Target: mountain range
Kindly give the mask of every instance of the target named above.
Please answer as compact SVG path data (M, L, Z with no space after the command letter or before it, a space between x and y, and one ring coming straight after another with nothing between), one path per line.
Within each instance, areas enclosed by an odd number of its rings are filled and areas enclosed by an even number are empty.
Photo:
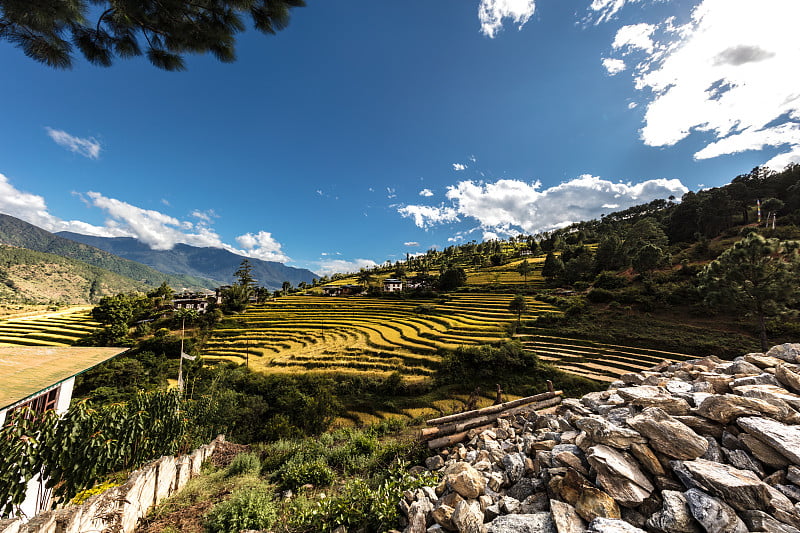
M244 257L220 248L198 247L185 244L176 244L171 250L153 250L147 245L129 237L119 237L113 238L89 236L70 232L58 232L57 236L88 245L126 259L132 260L151 267L159 271L176 275L192 276L210 279L217 285L231 284L234 280L234 273L240 265ZM312 283L313 278L320 277L310 270L292 267L277 262L248 258L253 268L251 274L256 280L257 285L263 286L273 289L279 289L285 280L296 286L300 282Z

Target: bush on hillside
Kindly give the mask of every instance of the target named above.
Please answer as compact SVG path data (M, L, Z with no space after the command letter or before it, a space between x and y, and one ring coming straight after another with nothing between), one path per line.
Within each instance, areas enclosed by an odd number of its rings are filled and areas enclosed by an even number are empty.
M501 379L505 381L517 379L525 375L536 371L538 364L538 359L535 354L525 351L519 341L508 341L501 344L472 346L462 346L453 351L446 351L436 375L437 380L441 383L471 384Z
M238 533L242 530L264 530L270 528L277 518L277 509L271 495L266 489L257 487L242 489L234 493L230 499L219 503L208 513L206 527L209 533Z

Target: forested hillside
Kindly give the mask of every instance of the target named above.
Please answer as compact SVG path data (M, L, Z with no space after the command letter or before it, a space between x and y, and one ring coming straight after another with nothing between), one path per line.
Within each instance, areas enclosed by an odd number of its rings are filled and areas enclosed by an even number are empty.
M0 244L0 299L7 303L34 304L41 303L64 304L84 304L95 303L103 297L123 292L145 290L149 285L104 269L72 259L12 246Z

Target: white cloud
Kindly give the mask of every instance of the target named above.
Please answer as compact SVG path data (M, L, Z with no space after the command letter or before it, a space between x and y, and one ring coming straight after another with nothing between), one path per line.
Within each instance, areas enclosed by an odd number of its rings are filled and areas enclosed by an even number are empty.
M484 239L505 235L514 235L522 232L530 234L566 226L574 222L596 218L607 211L608 206L614 205L621 209L673 195L679 197L689 190L677 179L657 179L634 183L616 183L586 174L567 182L542 190L540 182L529 183L524 181L504 179L491 183L478 183L471 181L463 181L449 187L446 195L453 203L452 207L441 207L413 205L404 206L397 210L404 217L413 217L416 225L423 228L467 218L477 220L484 231Z
M100 227L76 220L63 220L51 214L46 205L45 199L41 196L17 190L10 182L6 176L0 173L0 213L7 214L23 220L51 232L69 231L96 236L125 236L129 234L114 226Z
M453 163L452 166L454 171L462 171L466 169L467 167L466 165L459 163Z
M389 199L396 198L396 188L386 187L387 194L387 198Z
M794 37L796 22L800 17L800 2L792 0L702 0L692 12L691 20L683 26L675 27L671 18L661 22L652 37L652 48L638 46L643 57L634 74L635 88L648 92L649 98L641 134L644 143L651 146L671 146L697 132L710 140L695 155L697 160L769 147L781 149L781 153L768 161L767 166L781 170L786 163L800 161L800 90L792 75L800 61L800 42Z
M357 272L362 268L371 268L378 265L375 261L368 259L355 259L351 261L337 259L335 260L324 260L316 263L318 266L313 270L321 275L330 275L336 273L350 273Z
M191 213L191 217L192 216L199 219L203 222L208 224L212 223L214 218L218 218L218 216L213 209L210 209L205 211L195 210Z
M624 53L629 53L636 50L643 50L649 53L653 52L654 44L652 36L656 29L655 25L643 23L623 26L619 29L616 34L611 48L618 49L622 49Z
M413 241L407 241L409 242L404 242L404 246L409 247L417 247L419 246L419 242Z
M602 61L603 66L611 76L618 74L626 69L626 65L624 61L620 59L616 58L603 58Z
M593 0L589 8L593 12L595 24L607 22L616 16L617 13L628 3L635 3L640 0Z
M425 188L419 192L419 195L425 197L429 197L434 196L434 193L429 189Z
M458 221L458 214L455 208L443 206L438 207L418 205L407 205L398 208L398 213L404 218L413 218L416 226L422 228L428 228L441 223Z
M243 248L245 253L243 255L267 261L285 262L290 260L281 249L282 245L273 238L271 232L261 231L255 234L249 233L236 237L236 241Z
M71 135L63 130L57 130L46 126L47 135L57 144L75 153L91 159L98 159L101 151L101 145L95 138L83 138Z
M535 0L481 0L478 14L481 25L481 33L493 39L503 26L503 19L511 19L518 27L521 30L533 14L535 10Z
M281 244L275 240L269 232L247 233L236 238L243 250L226 244L210 225L217 216L213 211L194 211L191 215L202 220L196 224L178 219L155 210L147 210L119 200L106 197L97 192L91 191L79 196L88 206L101 208L110 216L101 227L78 220L63 220L50 213L42 196L20 191L12 185L6 176L0 174L0 212L19 218L51 232L68 231L88 235L104 237L133 237L156 250L169 250L179 243L203 247L221 248L240 255L270 261L285 262L291 260L281 251Z
M638 106L637 102L629 102L627 106L629 110L630 109L633 109L637 107Z

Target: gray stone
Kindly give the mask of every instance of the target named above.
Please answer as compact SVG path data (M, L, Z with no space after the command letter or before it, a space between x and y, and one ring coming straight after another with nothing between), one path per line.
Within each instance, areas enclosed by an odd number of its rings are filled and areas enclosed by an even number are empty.
M426 499L413 502L410 507L408 515L408 525L404 531L407 533L425 533L427 529L433 522L432 514L433 510L433 503Z
M588 461L597 472L597 483L613 498L621 505L629 507L638 505L648 498L654 489L653 485L640 469L639 465L629 454L604 445L598 445L589 449L587 456Z
M520 501L524 501L535 492L544 488L544 482L538 479L530 478L523 478L506 491L506 494Z
M431 471L438 470L444 466L445 462L443 458L438 455L426 458L425 464L426 468Z
M502 461L503 467L504 467L510 483L516 483L522 478L525 472L525 456L520 453L512 453L503 457Z
M661 510L653 514L647 521L647 526L666 533L702 533L699 523L693 517L685 496L682 492L665 490L661 494L663 501Z
M782 364L775 367L775 375L776 379L791 390L796 392L800 392L800 374L799 374L786 366Z
M475 500L470 501L462 501L458 503L452 514L451 520L454 526L459 533L483 533L484 529L483 527L484 515L480 508L480 504Z
M765 415L779 420L794 421L798 420L798 413L787 407L779 407L765 401L754 398L748 398L731 394L717 395L708 397L695 411L700 415L723 424L728 424L737 418L745 416L758 416Z
M724 457L722 449L716 439L712 437L705 437L709 445L707 451L701 458L711 461L720 462L724 462Z
M800 530L790 525L782 523L768 515L762 511L752 510L741 512L741 516L749 531L754 532L777 533L800 533Z
M687 426L673 418L659 408L647 408L639 415L628 419L627 423L641 434L649 439L649 446L655 450L676 459L692 459L703 455L708 447L708 442Z
M622 449L627 449L631 444L636 443L642 444L647 442L645 438L637 432L631 429L618 426L600 417L594 416L579 419L575 423L576 427L586 433L593 443L606 445Z
M757 417L744 417L737 420L737 424L748 433L768 445L795 464L800 464L800 427L786 425L776 421L765 418Z
M460 462L446 468L445 473L445 479L448 486L453 490L457 492L463 497L467 499L473 499L478 497L484 493L486 486L486 481L479 471L467 463Z
M764 385L781 386L776 377L769 373L762 373L755 376L748 376L735 379L731 384L731 388L735 391L737 387L757 385Z
M731 507L719 499L711 496L698 489L691 488L684 493L688 506L693 517L700 523L707 533L749 533L746 526Z
M800 344L785 343L785 344L775 346L770 349L766 354L767 357L774 357L790 363L796 363L800 357Z
M567 503L556 500L550 500L550 506L551 516L555 526L557 533L585 533L586 529L586 523L577 513L574 507Z
M778 384L760 384L758 385L747 385L732 388L735 393L747 397L760 399L771 403L779 408L789 407L796 410L800 409L800 395L788 392L787 390Z
M742 470L726 465L700 459L692 461L684 461L681 466L698 487L709 493L722 499L733 508L742 511L750 509L763 510L769 512L777 510L788 512L792 511L793 507L790 501L778 491L764 483L752 472L748 470Z
M757 366L743 360L739 360L733 362L721 371L724 373L731 375L742 375L746 376L751 375L757 375L761 373L761 369Z
M556 529L555 525L549 513L543 512L542 513L510 515L500 516L496 518L486 525L486 533L559 533Z
M744 450L739 449L733 450L723 449L724 454L726 457L728 464L742 470L748 470L754 472L758 477L763 479L766 474L762 465L752 457Z
M646 471L655 476L665 476L666 472L658 458L652 450L646 444L632 444L630 448L630 453L636 458L639 463Z
M791 482L800 485L800 468L794 465L790 465L787 470L786 479Z
M610 519L598 517L591 522L586 533L646 533L645 531L622 520L618 519Z
M774 357L768 357L762 353L750 353L743 356L743 359L748 362L763 369L777 366L783 361Z
M778 484L774 486L778 490L788 498L796 502L800 501L800 488L794 485L790 484Z
M689 412L690 406L686 400L672 396L667 390L661 387L644 385L636 387L629 387L618 389L617 393L624 399L634 405L645 408L652 407L657 407L662 409L669 414L680 415L684 415Z
M700 416L687 415L685 416L674 416L675 419L683 423L692 429L697 433L705 437L709 437L720 438L724 429L723 425Z

